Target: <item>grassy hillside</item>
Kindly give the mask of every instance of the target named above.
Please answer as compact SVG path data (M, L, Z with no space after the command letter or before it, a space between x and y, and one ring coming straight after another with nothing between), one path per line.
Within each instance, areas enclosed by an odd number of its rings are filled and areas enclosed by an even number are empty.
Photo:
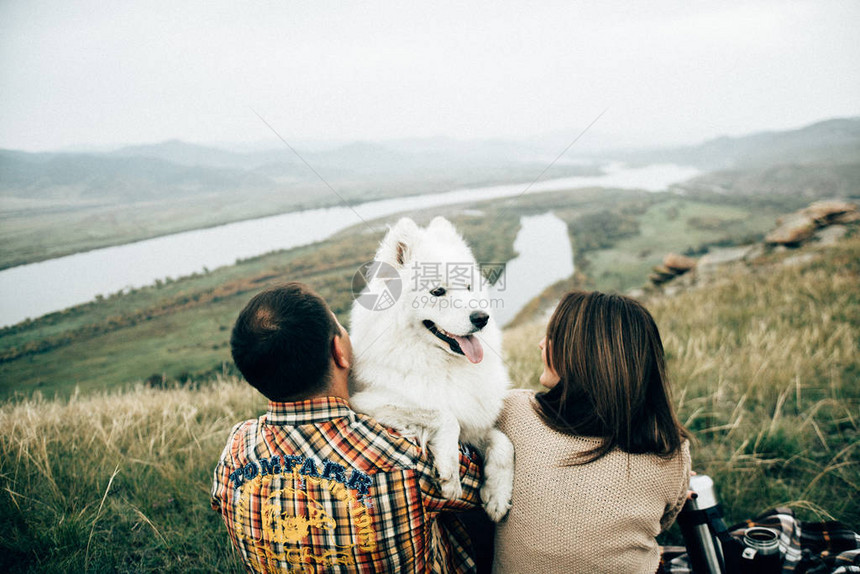
M221 518L207 507L211 473L230 428L240 419L254 416L263 404L248 386L234 381L210 384L197 389L156 390L139 387L123 394L97 395L65 401L32 400L0 409L0 421L7 426L0 444L0 570L7 572L234 572L243 572L234 556Z
M860 362L856 346L860 336L860 236L792 265L779 264L789 254L775 255L756 271L726 274L719 281L672 298L648 301L664 337L675 396L683 420L696 435L693 453L695 469L713 475L730 520L744 519L774 505L792 505L804 519L838 518L860 529L860 465L856 451L860 445ZM244 384L228 376L180 388L160 390L139 386L121 392L74 395L69 401L33 398L0 405L0 521L0 570L11 572L241 572L220 518L207 507L211 473L232 423L261 412L265 401ZM538 322L509 330L505 342L508 367L517 387L534 387L540 370L537 343L544 326Z

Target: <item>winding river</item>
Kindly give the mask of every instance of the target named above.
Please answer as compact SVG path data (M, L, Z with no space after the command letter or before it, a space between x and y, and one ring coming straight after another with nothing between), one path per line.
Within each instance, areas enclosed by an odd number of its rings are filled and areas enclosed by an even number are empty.
M98 295L151 284L157 279L186 276L199 271L233 264L239 259L318 242L350 226L406 211L549 191L599 186L664 191L669 185L697 175L697 169L669 164L632 168L610 165L602 175L560 178L529 185L524 183L461 189L435 194L374 201L353 206L306 210L174 234L128 244L100 249L7 269L0 272L0 325L5 326L90 301ZM550 275L560 274L565 267L547 275L545 285L542 273L557 265L547 261L546 244L567 243L567 235L548 236L553 225L560 231L558 224L547 219L533 223L524 217L523 229L517 240L520 257L509 263L510 292L505 295L505 315L526 302L553 282L569 275L572 270L572 254L559 253L558 257L570 262L568 273L550 281ZM528 281L514 279L520 275L519 267Z
M521 217L521 227L513 246L518 256L506 263L503 284L496 282L496 288L491 289L491 298L501 299L501 305L493 311L498 324L503 326L515 317L518 312L532 299L549 286L572 275L574 270L573 253L568 234L567 224L552 213L546 213L541 215Z

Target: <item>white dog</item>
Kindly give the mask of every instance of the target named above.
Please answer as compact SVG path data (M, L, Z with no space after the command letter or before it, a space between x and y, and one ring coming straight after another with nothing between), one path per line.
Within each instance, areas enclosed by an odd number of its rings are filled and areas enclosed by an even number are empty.
M487 308L489 300L472 252L450 222L437 216L425 230L404 217L385 235L374 260L379 272L370 277L364 293L382 294L391 281L401 281L402 295L385 299L373 309L364 299L353 303L350 332L354 347L355 367L351 404L357 411L367 413L383 423L418 437L422 445L426 441L434 455L443 495L452 499L460 495L458 440L475 446L484 454L484 482L480 494L489 517L498 522L509 510L513 479L513 446L506 436L494 427L510 382L501 358L501 332ZM394 268L400 278L388 276L381 270Z

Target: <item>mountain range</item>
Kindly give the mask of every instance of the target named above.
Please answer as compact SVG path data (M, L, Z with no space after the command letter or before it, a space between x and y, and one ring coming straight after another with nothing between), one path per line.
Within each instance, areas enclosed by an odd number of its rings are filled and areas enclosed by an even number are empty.
M635 151L624 154L628 160L638 163L669 162L699 167L705 170L748 168L761 168L779 164L842 163L854 163L860 161L860 117L827 120L794 130L762 132L740 137L721 137L709 140L699 145Z
M530 142L496 140L466 141L444 138L394 140L383 143L353 142L323 150L295 150L285 145L262 151L243 152L173 140L152 144L128 146L110 152L92 153L0 151L0 197L42 198L78 196L134 200L241 189L259 190L275 188L285 183L315 181L318 175L324 179L349 180L428 175L442 171L488 172L513 165L538 168L553 152ZM638 164L668 162L699 167L705 170L757 167L789 163L852 163L860 159L860 117L826 120L797 130L757 133L740 137L719 137L698 145L641 150L604 151L599 155Z
M775 180L797 182L796 186L775 185L782 192L795 189L811 198L821 195L820 182L836 193L855 186L860 168L860 118L831 119L794 130L717 138L697 145L652 149L591 152L574 148L564 157L558 157L559 150L533 140L462 140L435 138L299 145L276 142L271 149L252 151L172 140L153 144L128 146L109 151L33 153L0 148L0 269L67 254L186 230L315 207L505 183L533 181L538 175L546 179L576 175L597 175L608 159L635 165L670 163L695 166L707 173L682 190L690 192L713 190L720 193L769 194Z

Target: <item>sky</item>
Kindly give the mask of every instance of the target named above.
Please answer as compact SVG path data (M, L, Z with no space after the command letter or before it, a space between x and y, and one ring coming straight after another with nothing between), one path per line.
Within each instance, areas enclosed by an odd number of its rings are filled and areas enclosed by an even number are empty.
M545 138L576 134L601 116L580 144L584 147L627 147L697 143L713 137L794 128L825 119L860 115L860 1L848 1L707 2L660 0L646 2L584 1L544 2L327 2L186 0L109 2L86 0L0 0L0 147L36 151L83 146L105 147L178 139L199 143L277 142L255 111L288 140L374 141L444 136L462 139Z

